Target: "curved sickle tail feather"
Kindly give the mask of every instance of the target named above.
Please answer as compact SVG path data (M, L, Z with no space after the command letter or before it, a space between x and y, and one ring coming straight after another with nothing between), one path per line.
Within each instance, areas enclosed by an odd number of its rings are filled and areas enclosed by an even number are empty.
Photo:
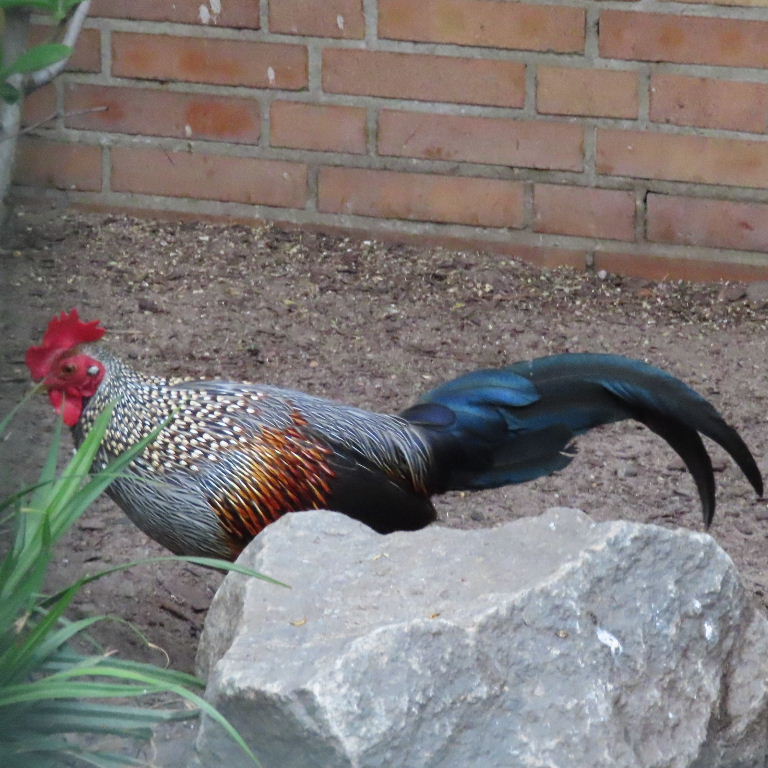
M759 496L763 495L763 479L752 455L736 430L729 426L707 400L674 376L642 362L615 355L589 354L565 354L518 363L502 369L476 371L443 384L422 397L420 401L401 415L418 428L428 441L435 459L431 480L433 493L449 490L489 488L531 480L566 467L576 453L571 446L574 437L600 425L626 419L638 420L668 442L681 458L693 476L700 497L705 525L709 527L715 512L715 483L711 461L699 433L719 443L733 458Z

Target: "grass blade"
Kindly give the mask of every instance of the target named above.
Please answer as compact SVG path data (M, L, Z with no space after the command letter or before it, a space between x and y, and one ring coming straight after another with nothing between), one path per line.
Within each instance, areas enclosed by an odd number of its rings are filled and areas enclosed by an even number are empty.
M0 437L4 434L19 411L26 406L28 402L40 392L42 391L44 385L40 383L31 388L24 396L18 404L12 408L10 412L0 420Z
M59 421L38 483L0 504L0 510L13 509L15 529L9 552L0 560L0 767L5 768L38 768L60 766L64 758L106 768L143 764L133 759L67 740L64 736L80 733L121 736L146 741L158 723L195 717L201 710L218 723L258 766L255 756L230 723L196 692L204 685L192 675L107 655L85 656L77 653L68 645L105 616L93 616L69 622L64 616L77 592L94 579L135 566L136 562L119 565L92 576L85 576L50 598L41 594L55 544L65 535L87 508L157 435L165 424L113 461L103 472L89 473L112 414L111 405L98 415L91 431L60 475L56 473L63 431ZM149 558L141 562L180 560L237 572L281 586L281 582L232 563L211 558L167 557ZM147 694L171 694L195 708L180 709L140 707ZM132 699L138 704L115 703L114 699ZM0 431L10 423L9 417L0 422Z

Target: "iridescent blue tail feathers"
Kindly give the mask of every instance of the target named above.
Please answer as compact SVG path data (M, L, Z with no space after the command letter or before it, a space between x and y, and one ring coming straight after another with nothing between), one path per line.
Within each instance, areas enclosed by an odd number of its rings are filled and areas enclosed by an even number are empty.
M711 523L715 509L715 484L711 461L699 433L718 443L730 454L759 496L763 495L763 481L755 460L740 436L706 399L675 377L646 363L616 355L590 354L564 354L518 363L502 369L476 371L448 382L425 394L418 403L401 414L425 435L434 454L433 491L489 488L531 480L565 468L574 457L573 438L597 426L626 419L638 420L667 441L683 460L696 482L706 526Z

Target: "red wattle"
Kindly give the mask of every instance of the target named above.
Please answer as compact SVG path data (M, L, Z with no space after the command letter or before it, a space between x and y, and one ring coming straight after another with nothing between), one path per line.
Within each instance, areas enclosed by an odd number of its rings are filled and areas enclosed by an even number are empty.
M76 425L82 413L82 397L78 394L65 393L61 390L49 390L49 399L57 413L61 415L66 425L71 427Z

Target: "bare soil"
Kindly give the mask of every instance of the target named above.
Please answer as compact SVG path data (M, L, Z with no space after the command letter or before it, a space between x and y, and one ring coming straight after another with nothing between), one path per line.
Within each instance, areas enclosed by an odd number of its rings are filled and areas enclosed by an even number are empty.
M543 271L495 254L411 246L260 227L141 220L119 215L28 208L18 210L11 231L0 240L1 287L0 414L7 412L30 386L23 360L26 347L38 342L52 314L77 306L85 319L100 319L109 330L108 341L134 365L151 372L260 381L303 390L372 409L395 412L409 405L421 391L462 372L560 352L590 351L623 353L668 369L712 400L744 437L764 472L768 472L768 291L762 286L661 283L561 269ZM703 530L693 482L668 446L640 425L624 423L591 432L579 440L579 455L564 472L526 485L475 494L450 494L438 500L441 524L462 528L494 525L557 505L580 507L597 520L621 518ZM82 614L105 613L116 618L95 632L101 643L126 655L190 670L207 608L221 576L190 565L163 562L142 567L89 585L77 607ZM718 447L710 444L717 472L718 510L711 533L737 564L748 588L765 608L768 597L768 503L755 500L748 483ZM106 497L93 506L62 546L50 583L53 587L120 562L163 554ZM24 411L0 447L0 478L4 492L36 476L56 419L43 397Z

